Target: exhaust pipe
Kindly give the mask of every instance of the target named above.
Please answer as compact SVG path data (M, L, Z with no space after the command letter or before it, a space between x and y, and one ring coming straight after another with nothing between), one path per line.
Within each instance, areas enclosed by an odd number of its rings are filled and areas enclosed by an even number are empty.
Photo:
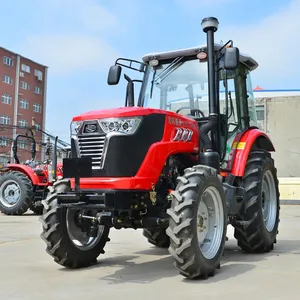
M201 127L200 132L200 137L203 142L206 151L213 151L218 150L213 147L214 136L215 134L215 143L218 147L219 137L218 130L214 130L218 127L219 106L216 83L215 76L215 60L214 37L214 33L217 31L219 23L218 19L213 17L203 19L201 24L203 29L207 36L207 45L208 67L208 77L209 87L208 91L209 103L209 119L208 123ZM207 132L214 131L214 135L212 133L212 140L209 137Z

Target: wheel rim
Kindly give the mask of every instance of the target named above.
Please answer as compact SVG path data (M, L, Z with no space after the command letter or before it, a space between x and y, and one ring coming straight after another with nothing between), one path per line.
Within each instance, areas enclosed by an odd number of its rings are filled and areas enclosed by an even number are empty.
M262 183L262 191L261 195L262 201L261 201L264 220L265 226L267 231L270 232L273 230L276 222L277 206L277 197L275 181L272 172L268 169L264 175Z
M78 210L71 209L67 209L66 217L67 229L70 238L72 242L76 247L77 248L83 251L87 251L91 249L98 243L102 236L104 230L104 226L98 226L98 230L97 235L96 237L92 237L88 236L86 232L82 232L80 227L76 225L76 221L75 221Z
M197 213L197 234L199 246L202 254L206 259L211 259L215 257L219 250L222 241L224 228L224 217L225 219L222 203L221 195L215 187L208 187L204 192L201 197L200 202Z
M18 183L16 181L12 180L7 180L9 181L4 182L0 188L0 203L6 207L12 207L16 205L19 201L21 197L20 191L20 187Z

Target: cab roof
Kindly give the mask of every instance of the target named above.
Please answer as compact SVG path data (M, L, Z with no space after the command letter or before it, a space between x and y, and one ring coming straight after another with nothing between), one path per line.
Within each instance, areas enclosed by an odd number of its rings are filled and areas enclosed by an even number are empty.
M155 58L155 59L162 60L175 58L181 56L190 56L195 55L202 51L206 51L208 46L204 45L200 46L191 48L180 49L171 51L164 52L150 53L143 56L143 61L146 63ZM255 70L258 66L258 62L248 55L243 53L240 53L240 62L246 65L251 71ZM218 51L223 45L215 43L215 51Z

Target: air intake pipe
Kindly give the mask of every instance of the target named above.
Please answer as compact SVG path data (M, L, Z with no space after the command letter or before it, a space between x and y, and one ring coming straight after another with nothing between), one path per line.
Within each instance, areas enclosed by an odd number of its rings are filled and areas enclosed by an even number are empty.
M203 29L207 36L207 44L208 66L208 79L209 87L208 91L209 105L209 120L207 124L201 126L200 131L200 137L203 143L204 148L208 151L213 151L213 144L211 139L209 138L208 134L211 130L216 132L217 144L218 142L218 134L216 130L218 123L218 115L219 106L217 94L215 75L215 60L214 37L214 33L217 31L219 22L217 18L210 17L203 19L201 24Z

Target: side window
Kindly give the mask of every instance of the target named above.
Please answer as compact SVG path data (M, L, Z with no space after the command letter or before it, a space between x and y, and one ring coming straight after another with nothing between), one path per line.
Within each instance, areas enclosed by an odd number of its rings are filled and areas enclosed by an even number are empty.
M255 103L255 99L254 95L251 81L250 72L247 72L247 76L246 83L247 90L248 108L250 120L250 126L257 126L257 123L258 117L256 113Z
M233 132L239 125L239 121L237 103L238 99L237 98L238 96L236 92L235 81L234 77L235 73L235 71L231 72L227 71L227 77L228 99L228 118L227 122L228 126L228 130L229 134ZM226 112L226 97L224 84L225 84L224 80L220 80L220 113L224 114L225 116ZM221 77L224 78L224 74L222 74Z

